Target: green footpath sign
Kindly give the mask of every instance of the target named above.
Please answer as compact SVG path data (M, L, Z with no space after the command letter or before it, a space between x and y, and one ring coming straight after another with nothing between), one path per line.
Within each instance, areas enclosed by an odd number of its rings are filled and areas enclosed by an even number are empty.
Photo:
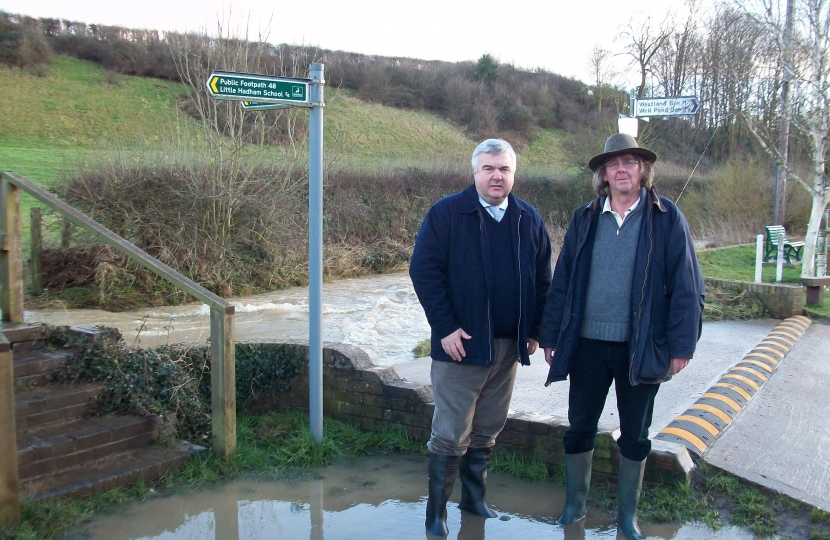
M216 99L266 103L280 103L303 107L310 107L309 90L310 79L304 79L284 77L273 77L265 75L216 71L211 74L206 84L209 92Z

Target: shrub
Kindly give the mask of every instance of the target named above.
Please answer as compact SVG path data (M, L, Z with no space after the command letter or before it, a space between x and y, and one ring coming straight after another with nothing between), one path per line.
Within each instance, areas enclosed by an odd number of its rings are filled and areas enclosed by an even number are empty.
M12 22L6 13L0 11L0 62L10 67L27 68L50 62L51 51L43 34L35 29L19 23Z

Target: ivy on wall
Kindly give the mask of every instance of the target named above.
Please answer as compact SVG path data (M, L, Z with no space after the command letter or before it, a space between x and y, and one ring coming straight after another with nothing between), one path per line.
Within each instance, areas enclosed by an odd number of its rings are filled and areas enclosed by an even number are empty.
M170 435L196 443L205 443L211 441L211 414L210 345L173 345L144 350L125 346L120 332L111 328L100 328L95 332L76 332L67 327L50 327L46 343L53 348L65 348L72 351L72 358L51 375L51 379L57 381L100 382L106 387L98 402L98 411L102 413L127 413L154 417ZM281 346L275 343L238 343L235 347L237 408L243 410L264 394L285 392L290 389L294 378L307 360L302 348Z

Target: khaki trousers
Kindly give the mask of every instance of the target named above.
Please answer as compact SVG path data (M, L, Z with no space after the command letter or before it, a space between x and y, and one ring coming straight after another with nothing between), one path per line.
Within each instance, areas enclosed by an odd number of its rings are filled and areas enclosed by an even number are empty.
M515 380L518 363L517 341L509 339L495 339L494 344L496 351L494 363L490 366L469 365L432 360L431 377L435 406L430 440L428 444L429 451L436 454L458 456L463 455L468 448L488 448L493 446L496 438L505 425Z

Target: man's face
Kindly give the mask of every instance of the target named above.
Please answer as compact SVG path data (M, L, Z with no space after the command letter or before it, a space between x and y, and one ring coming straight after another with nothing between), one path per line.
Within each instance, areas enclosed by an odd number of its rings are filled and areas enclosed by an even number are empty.
M642 166L637 156L630 154L622 154L611 158L603 165L604 171L605 179L609 184L609 188L612 199L616 196L624 196L639 192L641 185Z
M498 205L503 202L511 191L514 183L514 172L515 166L511 156L507 151L499 154L480 154L477 158L477 165L474 175L476 190L480 197L489 204Z

